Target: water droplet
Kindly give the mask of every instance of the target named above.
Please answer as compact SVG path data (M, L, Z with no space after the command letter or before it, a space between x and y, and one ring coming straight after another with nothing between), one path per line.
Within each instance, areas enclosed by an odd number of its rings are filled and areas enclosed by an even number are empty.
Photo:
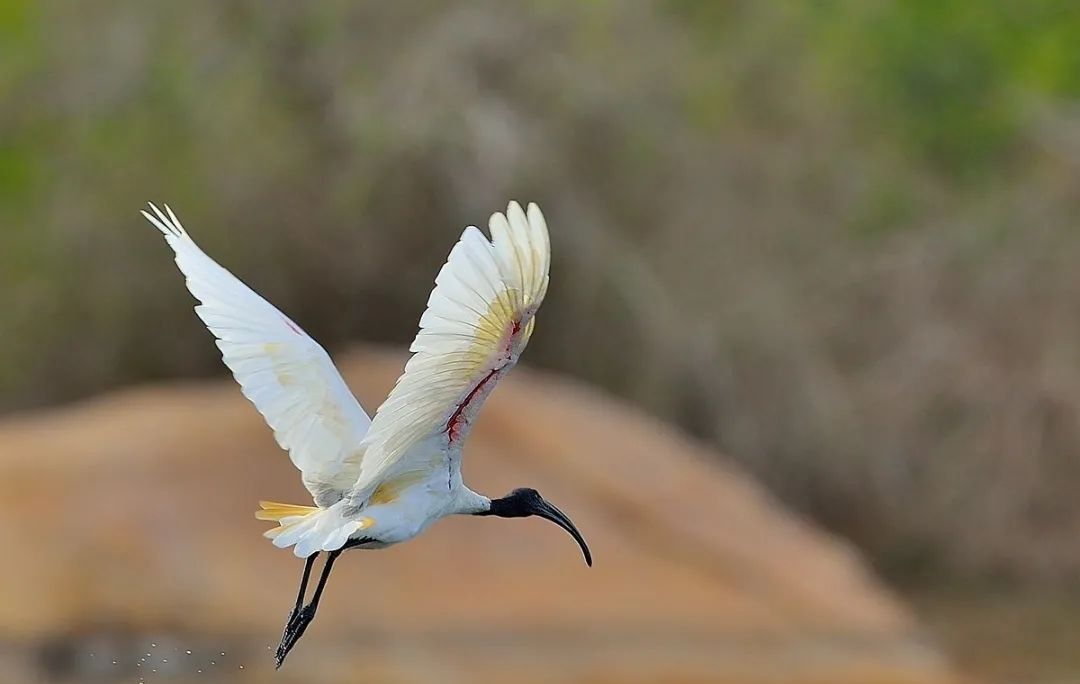
M186 654L189 655L193 654L192 653L192 651L190 650L186 650Z

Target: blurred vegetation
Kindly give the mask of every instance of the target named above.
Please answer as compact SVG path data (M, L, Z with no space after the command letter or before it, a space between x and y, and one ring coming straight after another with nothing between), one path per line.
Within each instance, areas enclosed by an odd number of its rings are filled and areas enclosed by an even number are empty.
M663 2L265 3L248 0L85 4L0 0L0 408L30 408L148 379L221 373L217 359L156 234L136 213L147 199L170 203L204 247L334 350L357 338L405 344L411 337L434 274L459 231L515 198L540 201L550 221L556 253L552 288L527 360L595 382L719 445L789 502L866 547L884 569L906 577L932 571L1023 579L1066 578L1080 567L1080 281L1074 276L1080 251L1080 4L1057 1L778 2L679 0Z

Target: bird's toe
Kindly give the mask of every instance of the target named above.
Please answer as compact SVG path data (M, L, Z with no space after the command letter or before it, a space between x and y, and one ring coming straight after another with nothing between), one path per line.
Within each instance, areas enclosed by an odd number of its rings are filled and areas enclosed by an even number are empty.
M291 614L280 644L275 655L276 667L280 668L288 654L303 635L309 625L313 620L315 613L315 606L308 605L298 612L294 610Z

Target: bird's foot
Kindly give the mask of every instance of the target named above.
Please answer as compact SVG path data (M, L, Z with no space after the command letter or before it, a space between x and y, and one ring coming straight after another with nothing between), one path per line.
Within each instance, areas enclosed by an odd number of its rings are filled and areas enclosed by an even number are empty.
M280 669L286 657L302 636L313 619L315 614L315 606L308 605L298 611L294 608L290 615L281 641L277 649L275 657L276 661L276 668Z
M294 627L299 615L302 610L302 605L296 605L290 612L287 618L282 638L282 642L284 642L285 638Z

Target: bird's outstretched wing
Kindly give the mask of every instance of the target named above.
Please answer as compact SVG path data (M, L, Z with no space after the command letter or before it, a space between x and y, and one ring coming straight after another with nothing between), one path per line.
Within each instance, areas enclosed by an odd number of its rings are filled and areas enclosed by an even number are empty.
M514 201L505 214L495 213L490 220L491 241L474 226L467 227L438 275L410 352L414 352L397 384L377 412L364 442L365 453L353 497L364 500L375 486L398 474L445 466L445 461L409 462L424 457L412 448L424 440L433 440L436 453L464 440L477 411L500 377L514 365L532 333L535 315L547 291L550 260L549 236L543 215L535 204L529 204L527 213Z
M225 363L230 368L246 396L266 419L281 447L289 452L292 462L302 473L304 483L320 506L331 505L350 489L360 473L360 443L372 422L347 387L325 350L285 315L205 254L190 237L167 204L165 214L151 203L152 214L143 210L142 215L160 230L176 255L176 262L186 278L187 287L201 304L194 309L216 338Z

